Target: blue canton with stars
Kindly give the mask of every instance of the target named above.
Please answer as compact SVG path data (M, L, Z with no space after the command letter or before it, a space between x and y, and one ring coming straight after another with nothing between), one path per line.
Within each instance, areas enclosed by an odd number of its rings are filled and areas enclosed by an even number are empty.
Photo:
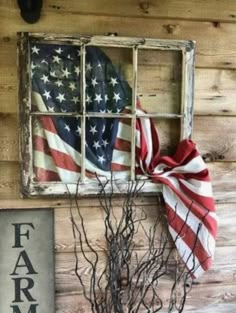
M43 109L38 107L37 103L32 103L32 108L35 112L39 110L51 112L81 112L80 87L80 75L81 71L80 60L80 51L79 47L68 45L42 44L31 44L31 65L32 91L40 94L43 100L45 108ZM94 47L86 47L86 112L115 113L121 112L125 107L131 105L132 92L130 87L122 75L119 66L115 66L100 48ZM113 150L117 134L119 118L104 118L86 117L86 158L99 168L106 171L110 170ZM70 117L51 117L58 134L62 140L79 152L81 151L81 127L80 118Z

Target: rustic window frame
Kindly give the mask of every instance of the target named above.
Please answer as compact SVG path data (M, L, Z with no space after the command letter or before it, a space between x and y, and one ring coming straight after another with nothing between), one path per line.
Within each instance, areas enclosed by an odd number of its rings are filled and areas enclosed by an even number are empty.
M137 118L143 116L147 117L171 119L180 119L180 140L190 138L192 134L193 114L194 67L195 45L194 41L180 40L152 39L148 38L136 38L109 36L70 36L53 34L27 33L18 33L18 71L19 83L18 100L19 100L20 144L21 195L29 197L40 196L60 196L79 192L82 195L97 194L99 190L99 185L97 181L92 181L85 178L85 169L84 165L85 155L85 121L86 117L91 116L114 118L128 116L131 120L132 129L131 154L131 181L120 182L116 192L121 193L125 192L129 183L135 179L135 123ZM67 113L31 112L31 92L30 41L37 42L47 42L76 45L81 47L81 76L81 87L82 113ZM67 184L60 182L36 182L32 180L33 172L32 133L31 120L34 115L57 115L81 117L81 150L82 160L81 171L82 181L78 192L76 183ZM85 46L90 46L124 48L130 48L133 52L133 75L132 98L132 110L131 114L119 113L90 113L85 111ZM164 113L159 113L137 114L136 110L138 54L138 50L147 49L180 51L182 54L182 76L181 95L180 114ZM147 181L141 190L150 193L162 190L160 186Z

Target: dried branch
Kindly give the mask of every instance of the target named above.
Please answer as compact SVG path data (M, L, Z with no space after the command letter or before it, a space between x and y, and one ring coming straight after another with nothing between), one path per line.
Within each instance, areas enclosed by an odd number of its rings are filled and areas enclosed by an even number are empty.
M90 304L92 313L142 313L167 312L183 312L187 295L191 289L193 281L190 268L188 272L178 257L174 262L175 242L171 241L167 232L165 210L161 211L155 221L152 222L152 226L147 229L144 223L148 218L146 212L135 204L135 200L141 189L140 182L131 183L122 203L119 218L113 207L115 181L110 180L103 182L97 177L101 188L99 199L104 215L104 236L106 247L102 249L106 257L106 261L103 265L103 271L99 270L99 254L88 239L89 235L86 230L84 218L81 211L77 197L71 200L71 218L74 241L75 267L75 272L83 291L84 296ZM141 231L148 247L141 257L135 245L135 236ZM81 258L86 262L90 270L89 287L85 284L83 275L79 273L79 262ZM190 209L176 238L177 241L189 218ZM169 300L167 306L162 290L169 291ZM196 238L189 259L194 254L197 244ZM73 214L72 201L75 201L76 213ZM106 191L107 184L111 184L110 193ZM198 232L201 228L201 223L199 223ZM164 287L168 282L168 290ZM80 182L77 186L79 189Z

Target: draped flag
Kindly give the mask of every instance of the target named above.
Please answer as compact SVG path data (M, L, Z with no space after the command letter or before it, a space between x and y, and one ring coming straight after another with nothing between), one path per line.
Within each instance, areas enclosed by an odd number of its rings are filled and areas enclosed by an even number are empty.
M193 142L189 140L184 140L178 144L176 153L172 156L161 156L159 149L159 139L155 128L150 118L139 118L136 123L136 174L145 175L155 183L162 184L169 231L180 255L187 267L194 277L198 277L210 267L214 255L217 221L208 171ZM31 46L32 110L46 112L63 112L65 116L42 116L34 118L33 125L34 168L35 178L39 181L61 181L67 183L77 182L80 176L81 160L81 118L66 115L67 112L80 112L80 48L68 45L59 45L36 44ZM131 161L130 153L131 131L130 120L126 119L95 117L88 117L86 121L85 135L86 143L86 152L85 167L87 176L92 177L96 174L109 177L111 170L117 178L128 178ZM119 66L115 66L110 60L98 47L86 47L86 111L96 113L110 113L129 112L132 96L132 91L128 83L123 77ZM137 105L143 114L139 101Z

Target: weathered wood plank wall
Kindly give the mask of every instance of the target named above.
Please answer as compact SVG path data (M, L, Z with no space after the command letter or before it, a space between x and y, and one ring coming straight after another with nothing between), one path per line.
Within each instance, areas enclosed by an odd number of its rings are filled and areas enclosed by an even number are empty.
M72 236L69 215L69 205L67 200L24 200L19 198L19 175L17 109L17 71L16 48L16 32L22 31L92 34L105 34L109 32L116 32L120 35L131 36L176 39L189 39L196 40L197 46L196 64L194 132L193 137L203 155L208 162L212 178L219 219L219 231L215 262L211 270L201 278L190 293L185 312L206 313L234 313L236 309L236 164L236 39L236 0L168 0L164 1L134 0L119 0L115 2L104 0L72 0L68 1L56 0L45 0L41 20L33 25L28 25L21 20L15 0L2 0L0 4L0 40L1 44L0 55L0 207L55 207L56 229L56 273L57 313L66 313L89 312L88 306L81 295L81 291L73 271L74 262L72 250ZM101 237L102 217L98 201L94 199L83 199L80 203L86 216L88 230L91 230L91 243L95 246L104 244ZM142 197L138 201L149 210L150 218L156 212L156 199ZM171 78L163 67L160 97L164 101L169 97L165 87ZM145 250L145 245L138 236L140 251ZM81 271L86 272L86 266L82 264ZM116 199L118 208L121 200ZM168 283L164 294L168 292Z

